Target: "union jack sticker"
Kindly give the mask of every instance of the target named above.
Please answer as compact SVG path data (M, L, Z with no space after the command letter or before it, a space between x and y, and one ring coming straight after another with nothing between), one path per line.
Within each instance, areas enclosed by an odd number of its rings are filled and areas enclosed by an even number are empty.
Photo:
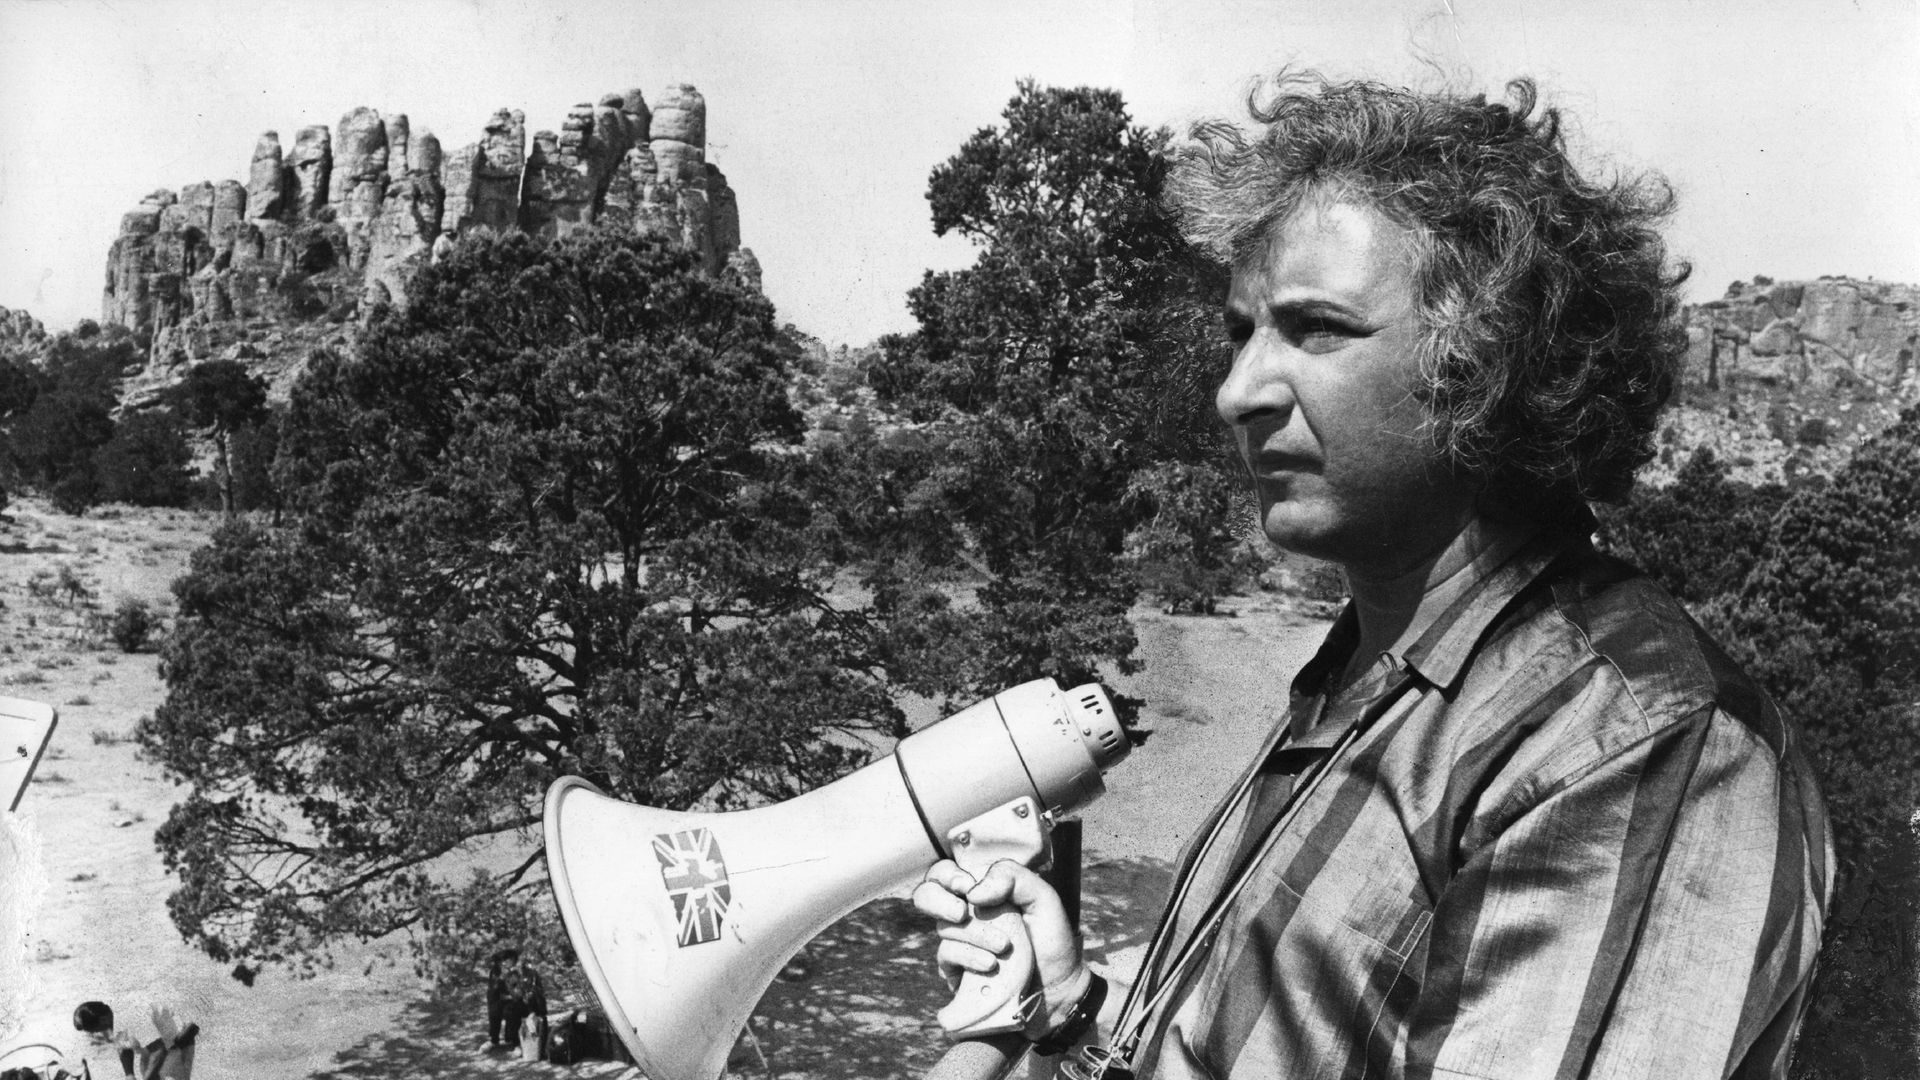
M660 864L663 881L674 906L678 924L678 946L683 947L718 940L732 896L722 854L716 841L705 827L655 835L652 848Z

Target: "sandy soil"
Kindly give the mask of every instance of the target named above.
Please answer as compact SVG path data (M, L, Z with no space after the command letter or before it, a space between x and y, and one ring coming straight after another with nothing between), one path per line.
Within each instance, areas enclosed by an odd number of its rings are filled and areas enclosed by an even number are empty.
M167 587L214 524L206 515L104 510L76 520L23 500L0 523L0 694L46 701L60 709L60 727L17 814L0 813L0 1051L38 1041L78 1054L70 1013L84 999L104 1000L142 1038L191 1018L203 1027L193 1073L198 1080L521 1075L617 1076L632 1070L606 1062L570 1068L514 1061L485 1049L482 1012L473 998L435 999L408 968L404 942L343 949L333 967L305 978L269 968L250 987L179 939L163 902L171 888L152 839L178 793L127 739L136 721L164 696L153 653L124 654L102 638L90 618L136 596L171 614ZM1137 616L1144 672L1118 684L1147 701L1148 742L1109 777L1110 794L1085 813L1085 926L1093 958L1124 974L1137 963L1181 843L1285 702L1286 681L1317 642L1325 624L1265 595L1238 599L1230 616L1175 618L1144 609ZM888 898L860 910L808 948L809 976L772 987L733 1058L730 1075L791 1079L918 1076L945 1048L932 1019L945 994L932 969L932 933L902 900ZM89 602L69 603L46 588L64 565L93 593Z

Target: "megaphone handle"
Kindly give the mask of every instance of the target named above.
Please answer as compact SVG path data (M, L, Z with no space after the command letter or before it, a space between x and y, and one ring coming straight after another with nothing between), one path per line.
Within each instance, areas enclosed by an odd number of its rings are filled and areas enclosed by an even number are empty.
M992 975L964 972L953 999L938 1013L938 1020L952 1038L963 1039L1024 1030L1033 1002L1028 993L1035 971L1033 947L1018 909L1003 907L971 911L972 919L985 919L1006 936L1013 946ZM1021 797L952 829L948 838L957 865L978 881L994 863L1005 858L1036 868L1047 863L1049 822L1032 799Z

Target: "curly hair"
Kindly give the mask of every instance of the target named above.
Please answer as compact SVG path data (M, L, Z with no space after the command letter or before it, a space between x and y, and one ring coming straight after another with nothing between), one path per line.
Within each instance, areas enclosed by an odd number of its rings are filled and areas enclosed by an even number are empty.
M1312 73L1292 73L1254 89L1248 107L1263 129L1252 136L1225 120L1201 123L1176 163L1169 194L1190 241L1235 265L1260 258L1271 230L1315 197L1370 205L1412 233L1419 253L1414 302L1422 327L1422 396L1432 415L1429 430L1442 460L1498 505L1541 508L1553 517L1596 502L1624 501L1638 467L1651 458L1654 423L1674 387L1687 339L1677 319L1686 264L1670 268L1657 226L1673 207L1672 189L1658 176L1618 176L1599 182L1582 177L1567 156L1558 109L1536 110L1534 82L1518 78L1506 86L1512 103L1399 89L1364 81L1332 83Z

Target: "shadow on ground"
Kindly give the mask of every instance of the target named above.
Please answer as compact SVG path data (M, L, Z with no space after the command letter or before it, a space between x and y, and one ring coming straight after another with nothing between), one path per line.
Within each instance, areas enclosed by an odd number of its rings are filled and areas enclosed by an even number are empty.
M405 1077L409 1080L453 1080L482 1076L521 1077L615 1077L629 1071L630 1066L601 1061L566 1067L518 1060L503 1048L491 1050L485 1045L485 1005L477 993L421 1000L407 1007L387 1033L368 1038L336 1055L332 1067L312 1073L311 1080L368 1080L378 1078Z

